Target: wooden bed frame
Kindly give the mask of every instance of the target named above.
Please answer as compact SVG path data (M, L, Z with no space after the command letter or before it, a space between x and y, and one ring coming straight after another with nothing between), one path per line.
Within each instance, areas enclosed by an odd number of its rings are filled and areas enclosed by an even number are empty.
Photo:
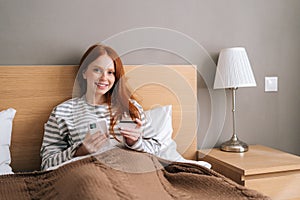
M0 111L11 107L17 110L13 124L13 129L11 143L11 153L12 161L11 165L14 172L39 170L41 161L39 153L42 142L44 125L47 120L52 109L60 103L72 97L74 82L78 70L78 66L72 65L45 65L41 66L0 66L0 79L1 83L0 92ZM173 137L177 144L177 149L185 158L192 159L196 159L197 144L196 140L197 98L197 75L196 68L191 65L169 65L165 66L125 66L126 73L129 84L137 96L145 110L162 105L173 104L173 126L174 130Z

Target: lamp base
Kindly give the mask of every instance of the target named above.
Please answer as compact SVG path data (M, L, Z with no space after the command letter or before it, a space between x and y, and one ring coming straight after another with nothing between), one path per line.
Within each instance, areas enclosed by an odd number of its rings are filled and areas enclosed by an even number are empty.
M239 152L239 153L248 151L248 145L245 143L239 140L234 140L230 139L232 140L226 141L227 142L222 143L220 148L222 151L233 152Z

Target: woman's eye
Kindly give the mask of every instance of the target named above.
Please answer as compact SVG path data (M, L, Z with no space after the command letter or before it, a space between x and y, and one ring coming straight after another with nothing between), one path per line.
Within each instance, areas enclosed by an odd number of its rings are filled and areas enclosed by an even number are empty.
M94 72L101 73L101 70L97 68L93 69Z
M108 74L113 75L116 73L113 71L108 71Z

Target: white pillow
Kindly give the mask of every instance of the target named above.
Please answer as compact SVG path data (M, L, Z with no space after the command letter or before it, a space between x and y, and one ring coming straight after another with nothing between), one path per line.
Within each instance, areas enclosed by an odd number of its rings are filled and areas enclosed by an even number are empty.
M8 109L0 112L0 160L0 175L7 174L11 174L13 173L11 168L10 165L11 160L9 147L10 147L11 140L12 124L16 111L15 109L11 108Z
M161 149L165 149L166 148L171 144L172 140L172 135L173 131L172 124L172 105L166 105L168 106L157 107L153 109L146 111L145 110L146 119L150 122L151 126L156 133L159 140L162 144Z
M164 159L177 162L185 162L192 163L204 166L204 167L211 168L211 166L208 162L200 161L188 160L182 157L180 153L179 154L176 148L177 148L176 142L172 139L173 128L172 127L172 105L169 105L165 106L159 107L146 111L145 112L146 117L150 122L152 127L156 133L158 139L162 144L160 151L157 156Z

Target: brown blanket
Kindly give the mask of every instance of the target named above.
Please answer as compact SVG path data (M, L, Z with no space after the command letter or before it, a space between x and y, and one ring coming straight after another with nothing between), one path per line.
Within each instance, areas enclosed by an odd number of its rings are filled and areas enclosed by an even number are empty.
M104 153L67 164L55 170L44 172L22 173L11 175L0 176L0 199L102 199L106 200L123 199L153 199L157 200L180 199L207 199L211 200L216 199L270 199L257 192L238 185L226 178L211 170L193 164L179 163L169 163L148 154L120 149L114 149Z

